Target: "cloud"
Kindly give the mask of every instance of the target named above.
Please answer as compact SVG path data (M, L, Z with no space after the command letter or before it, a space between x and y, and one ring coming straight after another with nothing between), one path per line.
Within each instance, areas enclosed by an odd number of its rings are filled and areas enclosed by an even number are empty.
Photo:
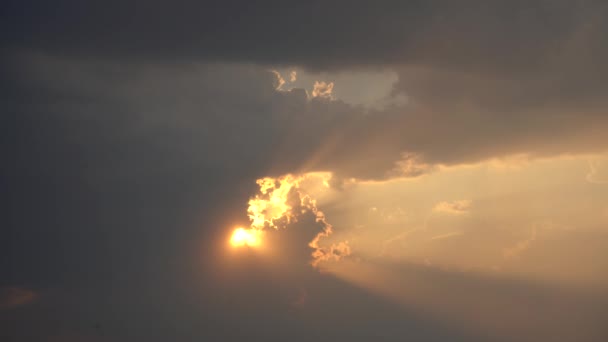
M259 193L249 200L249 205L247 211L250 222L250 229L258 235L262 235L265 230L272 229L278 230L285 229L293 229L294 224L307 216L315 221L309 228L318 228L311 240L306 241L311 250L309 254L311 258L310 263L313 267L318 267L321 262L330 261L337 261L351 254L351 250L348 241L340 241L327 244L324 240L328 238L333 232L333 227L327 220L324 213L317 206L316 200L301 187L301 183L312 178L320 177L325 185L328 180L325 174L312 173L295 176L290 174L275 178L267 177L256 181L259 186ZM302 244L303 240L291 242Z
M456 232L451 232L435 236L434 236L429 239L434 240L439 240L446 239L457 236L463 235L464 233L460 231L454 231Z
M0 310L7 310L12 309L29 304L33 302L38 299L39 295L35 292L31 290L19 287L2 287L0 290Z
M285 80L279 72L275 70L271 70L271 71L276 77L276 84L277 82L276 88L277 90L281 90L283 86L286 82Z
M563 55L560 44L572 40L589 44L601 52L606 5L598 1L560 1L492 2L472 0L457 4L448 1L394 2L386 6L345 1L297 3L274 1L263 8L240 1L202 2L184 0L170 5L161 1L150 2L142 12L137 1L96 1L84 3L62 0L50 5L43 1L11 2L1 18L3 39L9 47L88 56L92 55L153 60L196 60L250 62L266 64L302 65L312 69L326 68L351 68L357 66L411 64L431 64L467 68L490 69L502 64L504 72L535 69L543 66L548 56ZM60 9L56 14L50 15L50 8ZM314 18L315 25L310 25L310 18Z
M536 240L537 236L537 228L538 227L534 226L531 231L530 236L518 242L514 245L503 249L503 255L505 259L515 259L519 258L522 253L529 249L532 243Z
M353 4L348 2L293 4L278 2L266 8L241 3L209 5L187 0L170 6L159 2L151 2L142 14L136 1L105 1L80 4L65 0L54 3L52 12L44 1L34 1L35 7L12 2L1 18L3 36L8 53L30 51L49 56L68 56L69 72L63 72L58 78L77 78L82 70L75 61L105 60L119 64L118 68L107 68L127 77L132 66L159 65L167 71L175 70L167 66L226 63L267 67L296 66L309 70L344 71L367 69L391 69L398 73L399 79L393 90L394 97L406 96L409 105L393 105L369 115L343 103L312 102L301 106L303 90L294 90L276 102L241 103L248 110L291 112L295 117L313 113L303 131L312 136L303 144L316 152L331 139L332 147L324 146L328 160L320 160L316 168L343 171L344 175L375 179L412 174L408 166L402 175L404 155L416 155L420 165L469 163L501 156L526 153L532 157L604 151L608 148L604 133L608 128L605 112L608 69L603 61L608 57L606 38L608 5L598 1L549 1L508 2L467 1L465 5L442 1L395 3L383 7L370 3ZM332 82L318 82L311 94L318 99L332 95ZM251 90L231 95L255 99L254 89L232 83L235 88ZM200 108L205 113L212 111L232 117L234 108ZM194 96L167 89L167 99ZM298 127L303 119L283 118L282 124ZM316 23L308 30L300 30L314 17ZM104 76L96 74L89 82L99 82ZM285 79L281 77L272 81L280 87ZM272 136L256 129L251 130L263 136ZM425 168L412 170L414 174L425 172Z
M435 205L433 209L434 212L443 213L453 215L465 215L469 213L472 201L470 200L458 200L456 201L448 202L446 201L440 202Z
M333 83L317 82L310 99L303 89L282 90L283 77L276 71L268 72L265 67L232 64L130 63L106 59L87 60L29 53L13 55L9 60L4 97L14 112L30 110L26 105L39 111L56 113L55 118L80 117L79 112L101 121L108 111L119 122L129 122L128 116L141 127L132 128L144 132L164 127L183 137L182 153L190 153L194 159L204 155L206 164L235 169L241 162L257 173L256 177L313 171L332 171L338 179L378 179L419 176L436 170L437 166L476 162L499 157L524 154L531 158L569 153L590 153L608 148L603 131L608 128L608 121L602 113L600 97L594 99L592 90L583 97L572 98L572 106L562 103L563 94L543 91L542 107L520 97L535 93L535 89L520 91L520 76L507 76L497 73L478 73L423 67L401 68L399 81L395 86L396 96L406 91L411 101L381 109L366 109L332 98ZM205 151L195 157L195 145ZM553 88L555 82L540 82ZM538 74L543 80L551 73ZM538 83L525 81L526 86Z
M503 249L503 257L506 259L519 259L523 253L529 250L533 245L533 244L538 238L539 233L547 234L548 233L567 232L573 230L572 226L557 224L551 221L541 221L533 224L529 232L529 236L517 242L511 246ZM584 230L580 227L579 227L573 229L576 230Z
M588 163L589 170L586 176L586 180L591 183L600 184L608 184L608 168L605 166L606 162L605 160L589 160Z
M312 92L312 97L314 97L331 98L334 85L334 83L332 82L327 83L323 81L319 82L320 81L315 81Z

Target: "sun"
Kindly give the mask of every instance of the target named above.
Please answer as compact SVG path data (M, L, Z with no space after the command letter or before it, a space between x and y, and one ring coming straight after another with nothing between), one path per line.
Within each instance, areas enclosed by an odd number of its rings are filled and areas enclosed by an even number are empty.
M260 246L262 241L261 240L262 231L254 229L247 229L239 227L235 229L231 236L230 241L231 246L236 247L241 247L246 246L255 248Z

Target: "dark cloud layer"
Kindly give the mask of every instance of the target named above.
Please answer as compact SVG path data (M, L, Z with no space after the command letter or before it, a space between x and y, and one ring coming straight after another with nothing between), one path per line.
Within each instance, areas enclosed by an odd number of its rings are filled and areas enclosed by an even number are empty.
M400 176L415 176L432 170L432 165L467 163L514 154L549 156L571 153L601 152L608 146L604 132L608 128L602 82L578 78L572 71L565 72L563 82L552 82L560 74L549 72L530 74L523 79L517 76L502 77L417 67L399 67L400 78L394 89L395 94L406 94L410 102L371 111L336 100L321 97L310 99L304 90L276 91L277 76L260 66L199 63L130 63L102 59L89 60L22 53L11 58L4 96L9 120L34 123L40 115L65 133L82 135L73 139L88 139L77 130L80 124L92 125L111 142L118 144L148 142L190 168L202 165L215 171L255 177L305 171L333 171L340 177L372 179ZM114 163L120 156L104 152L94 156L95 163L110 157ZM124 160L141 170L142 163Z
M284 2L260 5L246 3L182 2L175 4L126 2L74 3L68 1L51 4L22 3L6 6L3 35L5 46L16 64L5 63L9 69L23 69L40 84L6 95L12 99L37 97L82 102L93 101L111 111L140 110L166 121L166 112L187 112L201 142L214 147L205 154L221 159L222 164L237 161L246 164L273 165L273 173L293 172L303 168L331 170L345 177L376 178L399 175L416 175L429 170L424 164L470 162L517 153L542 156L603 151L607 147L604 133L608 70L603 62L608 57L606 5L597 1L471 1L455 3L447 1L393 2L380 6L369 3L320 2L288 4ZM359 68L389 68L398 72L399 80L392 92L408 97L408 104L370 113L338 101L308 100L302 90L274 93L272 76L254 68L214 68L215 62L229 63L298 66L316 70L351 70ZM24 55L43 58L23 63ZM241 154L247 144L254 144L255 148Z
M298 65L314 68L323 68L412 63L421 64L457 65L464 67L496 69L497 64L510 70L524 68L530 70L543 65L546 58L556 52L565 39L595 18L601 18L606 8L601 1L467 1L455 3L451 1L389 1L378 4L362 1L319 1L297 2L275 1L256 4L245 1L180 1L174 2L152 1L111 1L83 2L66 0L57 2L33 1L8 2L3 13L3 38L10 47L42 49L52 53L74 53L83 55L125 57L140 59L195 59Z

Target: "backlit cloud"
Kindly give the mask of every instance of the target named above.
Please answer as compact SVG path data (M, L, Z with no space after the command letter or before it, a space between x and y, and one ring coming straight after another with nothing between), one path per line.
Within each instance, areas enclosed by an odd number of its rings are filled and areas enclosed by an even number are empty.
M256 245L258 239L263 239L264 229L287 229L304 215L312 215L320 230L314 233L314 238L307 243L311 250L311 263L314 268L324 261L336 261L351 254L351 250L348 241L342 241L326 244L323 240L333 234L333 227L327 220L324 213L317 206L317 202L299 184L311 178L320 178L325 187L331 175L319 173L294 176L290 174L275 178L267 177L256 181L259 186L259 194L250 199L247 211L250 222L250 227L247 231L242 228L236 228L231 241L238 235L245 235L254 237ZM239 241L246 239L240 237ZM306 243L304 240L299 243Z
M318 82L320 81L315 81L312 92L312 97L314 97L331 98L334 85L333 81L328 83L324 81Z

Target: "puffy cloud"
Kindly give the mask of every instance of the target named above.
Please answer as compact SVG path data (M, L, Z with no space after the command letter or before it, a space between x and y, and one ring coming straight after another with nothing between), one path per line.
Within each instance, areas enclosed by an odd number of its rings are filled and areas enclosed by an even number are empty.
M331 98L334 85L333 81L328 83L323 81L319 82L320 81L315 81L312 92L312 97L318 97Z
M249 200L249 205L247 211L249 217L251 236L262 239L267 230L297 229L297 222L303 220L315 221L304 228L311 232L307 235L315 236L308 241L310 263L316 268L323 261L336 261L351 254L351 250L348 241L341 241L330 243L324 242L333 232L333 227L326 218L324 213L318 207L316 201L300 184L315 178L320 178L323 184L327 184L328 175L321 173L312 173L295 176L290 174L275 178L266 177L258 180L259 192ZM239 227L235 232L248 232ZM292 241L291 243L302 244L306 241ZM285 242L275 241L275 243L285 244Z

